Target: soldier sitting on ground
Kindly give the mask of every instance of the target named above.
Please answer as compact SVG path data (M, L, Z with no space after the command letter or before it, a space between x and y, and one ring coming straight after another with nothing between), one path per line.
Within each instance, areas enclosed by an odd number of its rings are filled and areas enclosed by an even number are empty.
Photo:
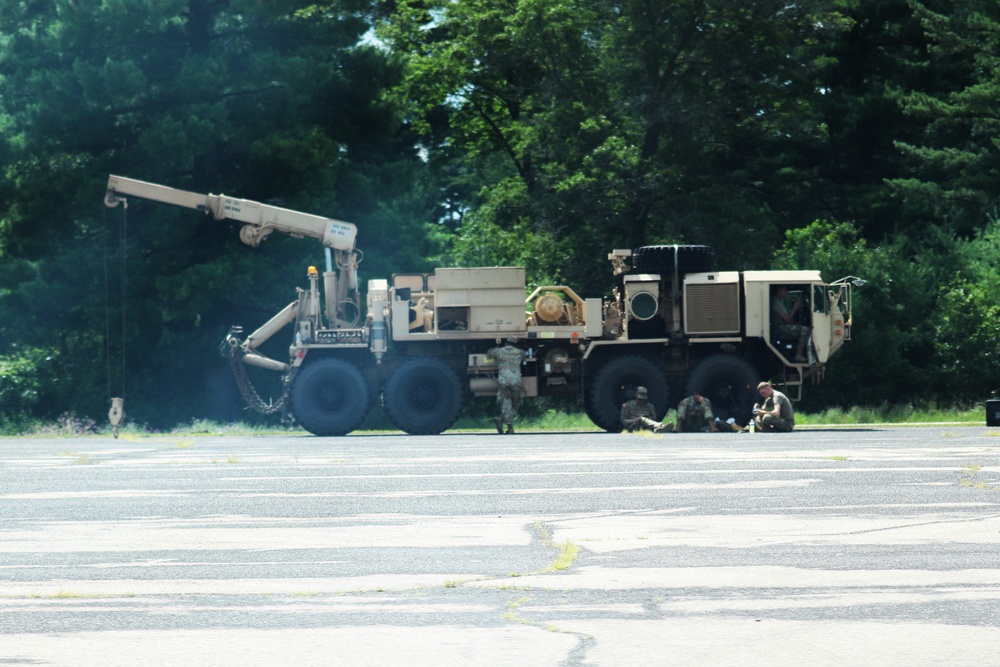
M677 413L677 432L717 432L711 401L703 396L700 390L695 390L693 395L684 399L678 404Z
M663 424L655 419L654 407L648 400L648 389L640 385L636 390L635 398L626 402L622 405L620 418L623 426L628 432L645 429L651 430L656 433L672 432L674 428L673 423Z
M791 432L794 427L794 413L791 402L784 394L776 390L767 382L761 382L758 386L758 390L764 401L763 406L755 404L753 411L756 429L757 431L772 432Z

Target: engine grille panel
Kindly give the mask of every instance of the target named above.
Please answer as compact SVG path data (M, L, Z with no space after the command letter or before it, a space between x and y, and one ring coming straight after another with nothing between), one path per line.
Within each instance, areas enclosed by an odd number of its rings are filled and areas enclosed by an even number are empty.
M686 285L684 302L685 316L685 332L690 335L705 334L738 334L740 330L740 314L739 285L734 283L722 284L700 284Z

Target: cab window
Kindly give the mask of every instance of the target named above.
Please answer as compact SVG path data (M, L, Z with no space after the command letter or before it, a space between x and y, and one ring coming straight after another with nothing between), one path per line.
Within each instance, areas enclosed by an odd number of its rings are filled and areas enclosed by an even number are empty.
M830 309L829 296L824 285L817 284L812 286L813 288L813 308L814 312L828 314Z

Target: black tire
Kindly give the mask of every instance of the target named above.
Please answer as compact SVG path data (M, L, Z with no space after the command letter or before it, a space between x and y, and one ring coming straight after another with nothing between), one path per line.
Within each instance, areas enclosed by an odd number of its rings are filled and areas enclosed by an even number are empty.
M338 436L347 434L360 426L372 406L372 396L368 382L356 365L345 360L333 358L323 358L307 364L294 378L289 393L292 413L299 424L307 431L318 436Z
M466 396L462 382L454 369L439 359L428 357L415 357L400 364L385 383L383 390L383 406L390 420L399 428L408 434L440 434L455 424L463 409Z
M661 418L667 411L669 400L669 393L666 378L658 366L649 358L636 355L630 355L610 359L597 370L585 391L585 410L589 418L599 427L608 432L616 433L622 430L620 418L622 405L628 400L627 394L640 386L646 386L657 419Z
M636 273L666 273L674 271L675 259L675 245L660 245L658 246L646 246L634 249L632 256L632 271ZM713 270L715 257L714 249L708 246L700 245L678 245L676 249L677 270L681 273L698 272L708 272Z
M759 375L756 369L744 358L723 354L716 354L701 360L692 370L688 377L686 388L686 397L691 395L700 388L703 396L711 401L714 415L724 421L731 417L741 426L745 426L751 418L753 404L760 401L756 388L759 381Z

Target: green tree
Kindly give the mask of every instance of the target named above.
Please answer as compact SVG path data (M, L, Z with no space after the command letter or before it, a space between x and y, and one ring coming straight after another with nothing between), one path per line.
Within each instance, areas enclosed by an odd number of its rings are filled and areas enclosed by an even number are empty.
M1000 352L996 343L1000 335L1000 269L997 265L997 259L1000 255L1000 220L994 219L971 239L958 241L955 253L955 272L947 284L940 289L937 311L932 319L934 334L935 362L941 373L938 383L939 391L950 400L958 402L980 401L1000 393L1000 383L996 371L1000 362Z
M12 354L0 357L0 405L4 405L0 417L0 430L18 429L26 424L35 413L41 398L41 387L52 380L46 376L50 373L52 359L44 351L36 349L14 349Z
M917 240L901 235L877 245L864 241L854 224L818 221L805 228L789 231L784 245L776 255L775 269L819 269L828 281L852 274L868 281L854 292L852 339L830 361L830 371L822 384L805 395L803 406L807 410L829 405L880 405L946 399L946 390L936 385L941 378L940 369L934 360L935 330L931 324L939 315L938 297L939 287L955 268L952 250L954 240L948 236L926 237Z
M947 64L948 80L921 81L898 87L896 94L904 112L926 127L922 135L896 143L913 164L914 174L892 180L894 188L913 210L940 223L945 222L965 237L984 227L995 212L1000 194L1000 91L1000 4L986 0L953 0L946 2L911 0L910 4L930 39L928 58L934 62Z
M426 135L432 159L452 166L439 171L467 197L469 211L462 222L497 239L519 238L550 246L552 256L577 258L536 270L591 291L606 287L595 269L609 248L666 242L717 243L724 263L741 265L765 260L787 223L762 192L760 172L773 165L756 158L761 152L777 150L777 137L806 137L822 132L808 96L818 94L808 74L814 69L812 41L840 28L835 20L818 21L823 4L688 2L591 1L578 3L520 0L502 2L398 1L379 34L407 58L408 74L403 92ZM459 243L458 259L474 259L482 244ZM537 251L520 252L501 243L509 260L536 259Z
M28 341L59 362L58 381L38 387L44 399L34 406L102 416L108 394L125 393L131 418L159 426L202 415L224 385L215 379L223 363L214 350L230 324L258 325L294 297L294 284L304 282L306 266L324 261L319 246L284 238L271 239L257 251L241 246L235 226L211 222L191 212L139 201L110 212L100 204L109 172L202 192L223 192L356 222L371 277L386 277L386 268L424 270L441 248L436 223L438 203L413 142L383 90L399 78L399 67L387 52L362 40L369 27L368 0L317 3L286 0L211 2L207 0L144 1L57 0L52 3L12 2L0 6L0 128L0 263L19 269L3 271L0 289L1 355L21 355L12 345Z
M930 223L926 218L920 220L920 230L915 229L906 209L893 194L885 181L908 173L894 142L910 141L919 136L923 124L912 118L905 117L892 94L897 86L921 80L944 80L940 66L921 57L926 49L926 39L906 0L837 0L832 4L836 12L827 15L838 29L829 31L828 38L812 42L805 48L815 66L806 78L817 94L799 93L797 112L808 113L815 131L798 133L774 140L770 149L763 151L755 169L775 210L784 212L791 227L807 226L815 217L852 221L864 238L877 242L900 231L917 234Z

